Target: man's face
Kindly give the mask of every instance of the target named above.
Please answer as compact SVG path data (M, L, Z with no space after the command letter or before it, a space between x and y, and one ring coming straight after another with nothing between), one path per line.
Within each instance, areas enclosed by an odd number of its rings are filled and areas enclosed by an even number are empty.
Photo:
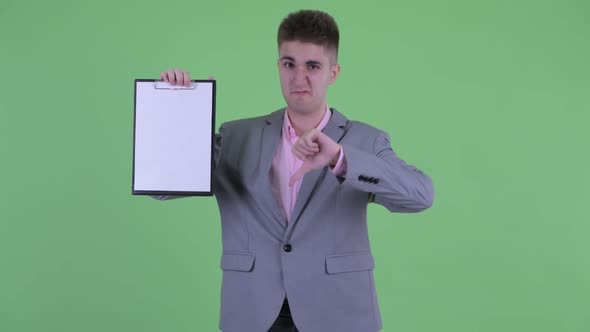
M278 63L280 80L282 92L288 106L291 111L306 113L322 110L325 103L328 86L335 81L340 70L340 65L332 63L335 56L328 50L324 46L320 46L315 44L296 41L283 42L279 48L279 58Z

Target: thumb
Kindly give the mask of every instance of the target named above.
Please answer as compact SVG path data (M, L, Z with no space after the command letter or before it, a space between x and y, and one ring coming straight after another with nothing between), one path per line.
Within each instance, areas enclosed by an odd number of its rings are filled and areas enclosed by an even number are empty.
M290 188L291 187L298 181L302 178L307 171L307 169L305 166L305 162L296 172L290 179L289 184Z

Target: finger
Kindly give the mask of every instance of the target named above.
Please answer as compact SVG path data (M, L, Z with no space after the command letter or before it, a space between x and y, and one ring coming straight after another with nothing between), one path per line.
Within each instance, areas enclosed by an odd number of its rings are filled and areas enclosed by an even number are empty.
M169 68L167 72L168 77L168 81L167 82L173 85L175 85L175 80L176 82L174 71L172 68Z
M176 68L175 71L176 78L176 82L181 85L183 84L183 79L184 81L183 74L183 73L180 68Z
M209 76L208 79L210 80L214 80L214 77L213 76Z
M189 72L187 71L185 71L183 72L184 76L184 84L185 86L189 86L191 85L190 76Z
M320 147L315 146L317 147L304 147L305 150L313 153L316 153L320 151L319 148Z
M167 82L169 81L168 78L167 72L161 72L160 77L163 81Z
M300 137L295 144L296 145L302 146L309 150L316 151L316 150L319 151L319 146L317 143L313 142L312 141L310 145L308 142L309 142L307 138L305 137Z
M296 145L298 146L294 146L294 150L301 154L305 156L309 156L314 155L319 151L315 151L312 149L310 149L300 145Z
M307 159L306 155L301 152L298 150L294 150L293 152L297 158L302 159L300 160L305 160Z
M314 155L315 154L320 151L317 151L313 149L308 148L304 146L297 146L296 149L301 153L306 156Z
M295 146L299 147L302 150L308 152L316 153L319 152L319 147L315 146L310 147L306 145L302 142L301 142Z
M310 136L303 138L304 145L310 148L317 147L318 147L317 143L313 142L312 137Z

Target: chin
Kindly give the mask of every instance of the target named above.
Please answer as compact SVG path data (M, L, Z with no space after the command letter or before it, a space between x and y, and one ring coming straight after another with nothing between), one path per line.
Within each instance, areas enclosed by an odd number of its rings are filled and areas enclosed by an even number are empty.
M287 102L288 108L292 111L299 113L307 113L312 112L313 109L309 103L291 102Z

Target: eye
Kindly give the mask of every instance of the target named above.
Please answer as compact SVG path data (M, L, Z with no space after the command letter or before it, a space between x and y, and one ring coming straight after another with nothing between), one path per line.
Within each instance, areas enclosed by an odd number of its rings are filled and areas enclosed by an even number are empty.
M284 62L283 65L285 68L289 68L289 69L294 67L294 64L291 62Z
M318 65L314 64L310 64L309 66L308 64L308 68L311 70L316 70L320 68Z

